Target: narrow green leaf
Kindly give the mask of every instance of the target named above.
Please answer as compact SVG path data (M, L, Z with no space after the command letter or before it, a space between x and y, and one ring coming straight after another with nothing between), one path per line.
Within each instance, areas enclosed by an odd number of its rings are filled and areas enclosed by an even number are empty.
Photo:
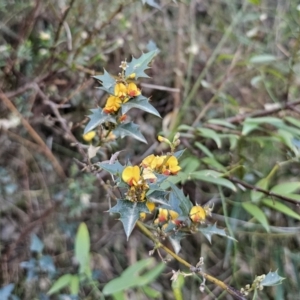
M262 202L265 205L286 215L295 219L300 220L300 214L290 208L286 205L278 201L270 199L263 199Z
M139 96L134 98L123 104L122 104L121 108L122 110L122 114L126 114L129 110L133 108L137 108L141 110L145 111L161 118L161 117L158 111L149 103L149 99L143 96L144 95L139 95Z
M65 274L57 279L54 283L50 289L47 293L49 295L51 295L57 292L63 288L69 285L71 281L73 276L70 274Z
M85 272L88 266L89 266L90 254L90 238L89 234L88 229L85 223L81 223L78 229L75 240L75 256L80 266L79 272L81 273Z
M284 117L284 120L297 127L300 128L300 121L292 117L286 116L288 117Z
M157 298L158 299L162 299L162 293L159 291L148 286L143 286L142 289L145 294L148 298L153 299Z
M255 64L268 64L273 62L276 61L276 57L273 55L268 54L264 54L262 55L258 55L251 57L251 59L249 61L250 63Z
M195 146L201 150L206 156L210 157L214 157L213 153L205 146L201 143L199 142L195 142Z
M234 184L230 181L224 178L222 178L223 174L222 173L211 170L202 170L196 172L190 173L190 179L199 180L206 182L213 183L213 184L223 186L228 188L234 191L238 191L237 190Z
M145 138L139 130L139 126L133 123L133 122L129 122L131 123L122 124L117 127L113 132L116 136L116 137L120 137L123 138L126 136L130 136L142 142L147 144L147 142Z
M288 194L293 193L300 189L300 182L286 182L278 184L271 189L271 193L272 192L276 194L283 194L287 195Z
M236 127L236 126L229 122L225 120L217 119L210 119L208 122L208 123L213 124L219 125L233 129L237 128Z
M114 88L116 84L116 80L104 69L104 74L102 75L92 76L96 79L100 81L101 81L102 85L101 89L102 89L111 94L114 94Z
M256 205L252 203L248 202L243 202L245 203L242 203L243 208L259 222L260 222L267 232L271 231L270 230L269 226L268 221L263 211Z
M150 257L136 262L125 270L123 272L121 275L121 276L128 277L134 277L138 275L144 269L148 267L152 267L155 265L155 261L154 259Z
M135 73L135 77L136 79L140 77L149 78L149 77L144 71L148 69L149 68L149 64L156 55L157 55L158 51L157 49L154 50L147 53L144 53L137 59L133 57L132 56L132 60L129 64L128 62L128 66L125 72L126 77L130 76L131 74Z
M90 120L86 126L84 131L84 135L85 134L92 130L101 124L105 123L106 122L110 122L115 124L117 123L114 117L109 114L104 113L101 108L97 108L95 109L91 109L92 113L93 114L87 116L91 119Z
M160 263L157 265L149 271L144 274L141 277L140 275L140 279L138 283L139 286L143 286L148 284L155 280L162 272L165 268L166 265L164 263Z
M281 284L282 282L285 278L278 275L277 271L273 272L270 271L266 276L262 282L261 283L262 286L273 286Z
M144 212L148 213L149 211L145 203L146 202L133 202L126 200L117 200L117 204L108 211L111 213L116 213L120 214L120 220L123 224L123 225L127 238L128 239L131 233L134 228L136 223L140 216L140 212Z
M256 184L256 186L262 189L267 190L268 190L270 178L266 177L259 180ZM253 190L251 190L250 197L252 202L258 202L264 195L264 193Z
M276 127L279 127L284 125L284 122L280 119L273 117L262 117L258 118L247 118L244 122L243 126L242 135L246 135L250 133L252 131L258 128L262 124L268 124L272 125Z
M70 289L71 295L78 295L79 291L79 276L77 275L73 275L70 282Z
M206 128L201 127L200 129L198 126L197 131L198 131L200 136L212 139L213 140L214 140L218 147L219 148L221 148L221 139L218 134L214 130Z
M200 160L205 163L205 164L213 169L223 172L226 172L227 171L226 167L225 167L221 164L213 157L204 157L204 158Z

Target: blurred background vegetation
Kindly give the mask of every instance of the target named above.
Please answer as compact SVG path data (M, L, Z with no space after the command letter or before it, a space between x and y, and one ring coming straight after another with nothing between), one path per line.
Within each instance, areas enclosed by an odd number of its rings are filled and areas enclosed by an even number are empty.
M214 235L211 245L201 234L190 236L183 240L180 255L194 265L204 256L204 270L239 289L252 282L255 276L277 270L285 279L281 285L265 289L259 293L258 299L300 299L300 242L299 211L300 167L299 160L300 138L299 57L300 35L300 4L293 0L223 0L144 1L140 1L30 0L0 0L0 215L1 286L13 285L6 299L51 299L46 294L55 279L61 274L77 272L73 251L75 234L80 222L86 222L91 236L92 266L95 286L81 287L78 299L104 299L101 290L106 283L118 276L129 266L146 257L154 245L136 230L127 242L121 224L107 213L110 203L105 184L109 178L106 172L95 173L83 171L87 158L88 145L82 138L83 129L88 120L89 109L104 105L106 96L91 76L103 73L103 67L112 74L118 75L120 62L125 59L129 60L157 47L160 51L148 72L150 79L140 81L139 86L161 114L162 120L138 110L131 111L130 115L139 125L148 142L148 146L130 139L114 141L98 152L95 161L106 160L115 152L124 149L119 158L124 163L129 159L137 164L149 153L161 154L162 149L156 141L157 133L168 135L176 131L181 131L181 147L187 149L181 161L183 172L176 179L193 201L199 204L214 204L214 214L209 221L225 228L237 239L238 243ZM170 261L160 277L150 285L158 294L139 288L126 292L127 299L176 299L170 283L171 272L181 267L176 261ZM181 288L184 299L233 299L209 282L204 293L199 293L200 277L186 277ZM237 192L216 185L210 180L189 179L189 173L208 169L220 172L237 187ZM269 191L282 197L273 197ZM255 186L261 187L262 191L256 191Z

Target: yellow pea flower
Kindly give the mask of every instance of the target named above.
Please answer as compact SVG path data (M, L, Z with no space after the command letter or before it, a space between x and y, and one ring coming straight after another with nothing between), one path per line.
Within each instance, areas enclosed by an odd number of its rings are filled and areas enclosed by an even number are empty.
M127 89L127 93L129 97L135 97L141 94L140 90L138 88L135 83L129 83Z
M118 111L120 107L122 102L120 98L111 95L107 100L106 104L103 110L104 112L108 114L113 113Z
M150 212L153 212L155 208L155 203L147 201L146 204L146 205ZM146 214L147 213L143 212L141 213L140 214L140 219L144 220L146 216Z
M132 186L136 186L138 182L140 179L140 170L138 166L129 166L125 168L122 173L122 180L128 184L128 185Z
M156 224L168 222L170 220L176 220L178 218L179 214L175 211L162 208L159 208L159 211L157 219L153 222Z
M182 167L178 166L178 161L176 157L175 156L171 156L167 161L165 165L165 170L162 172L166 175L171 175L169 174L175 175L182 169L180 168Z
M87 142L91 142L94 138L96 135L96 131L91 131L87 133L82 136L85 141Z
M206 219L207 214L205 210L202 206L193 206L190 211L189 216L191 220L195 223L204 223Z
M114 92L115 96L121 98L119 99L124 100L127 96L127 87L122 83L118 83L115 85Z

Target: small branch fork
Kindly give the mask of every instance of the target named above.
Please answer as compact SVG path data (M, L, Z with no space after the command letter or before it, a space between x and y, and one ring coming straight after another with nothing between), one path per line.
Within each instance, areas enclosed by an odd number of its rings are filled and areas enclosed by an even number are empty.
M156 250L157 249L161 248L179 262L190 269L192 271L191 272L200 274L203 278L213 283L229 293L234 299L241 300L246 300L246 299L241 293L241 292L232 287L228 285L222 281L206 273L200 268L192 266L192 265L183 259L161 243L158 238L155 237L151 232L151 231L146 228L142 222L138 221L137 226L142 233L154 242L155 246Z

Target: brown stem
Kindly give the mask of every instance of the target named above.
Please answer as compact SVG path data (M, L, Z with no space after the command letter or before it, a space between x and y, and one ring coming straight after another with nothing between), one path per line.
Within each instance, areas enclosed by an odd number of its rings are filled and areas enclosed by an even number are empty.
M238 184L250 190L257 191L265 194L266 195L271 197L275 197L284 201L294 204L299 205L299 201L282 195L278 194L272 192L253 185L247 183L235 177L231 176L224 176L224 178L226 178L233 182Z
M221 288L226 291L237 300L246 300L242 294L239 291L220 280L204 272L200 269L194 267L189 263L176 254L171 250L161 243L158 238L153 235L150 230L147 229L141 221L137 221L137 226L142 233L154 242L155 246L156 249L160 248L162 249L174 258L179 262L184 265L190 269L194 270L206 279L211 282L215 284Z

